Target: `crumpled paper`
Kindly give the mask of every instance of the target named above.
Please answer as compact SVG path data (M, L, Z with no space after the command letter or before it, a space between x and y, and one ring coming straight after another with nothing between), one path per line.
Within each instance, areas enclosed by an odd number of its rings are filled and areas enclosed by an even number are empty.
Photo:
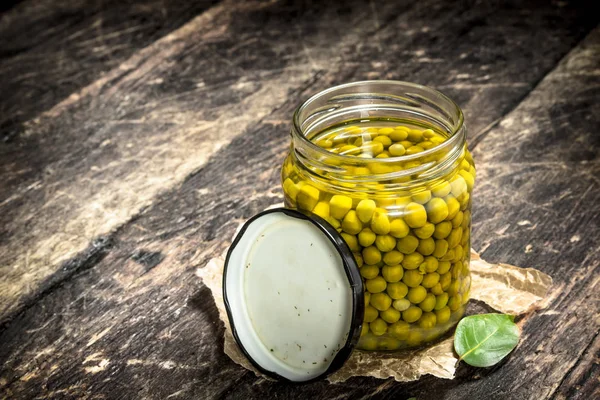
M392 377L399 382L417 381L423 375L428 374L441 378L454 379L458 359L453 350L453 337L449 337L428 347L391 353L354 351L342 368L327 378L331 383L342 382L354 376L368 376L383 379ZM543 300L552 283L551 276L532 268L521 268L506 264L491 264L481 259L475 251L471 250L471 270L472 284L470 293L473 300L480 300L500 312L515 315L523 314L544 306ZM225 325L224 344L224 351L234 362L252 371L258 376L268 379L254 368L239 349L232 335L223 300L222 287L224 256L210 259L206 266L197 270L197 274L212 293L221 319Z

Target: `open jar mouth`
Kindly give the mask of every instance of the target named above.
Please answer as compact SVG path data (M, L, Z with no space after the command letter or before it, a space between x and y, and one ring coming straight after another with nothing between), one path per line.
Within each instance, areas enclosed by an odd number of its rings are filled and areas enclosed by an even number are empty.
M437 90L417 84L398 81L383 80L379 81L362 81L339 85L315 94L299 106L294 113L291 133L295 154L311 175L319 175L321 171L325 171L341 182L366 182L375 180L383 181L410 176L416 181L418 175L428 179L444 173L460 155L466 140L466 130L464 126L464 116L459 106L447 96ZM394 121L399 120L413 121L440 131L447 137L445 141L419 153L385 158L363 158L350 155L337 154L320 147L311 140L315 135L333 126L349 122L366 122L374 119ZM390 165L410 162L421 161L419 166L387 174L374 174L363 176L352 176L337 165L366 166L377 164ZM427 161L436 158L435 162Z

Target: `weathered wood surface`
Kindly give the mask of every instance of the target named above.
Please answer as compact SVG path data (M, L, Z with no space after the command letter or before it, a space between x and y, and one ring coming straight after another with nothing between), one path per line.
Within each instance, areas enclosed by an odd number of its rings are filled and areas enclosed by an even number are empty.
M158 39L212 5L218 0L182 1L130 1L46 0L38 1L29 0L21 2L0 17L0 45L2 96L0 103L0 140L10 141L27 129L23 124L98 78L104 73L116 67L136 51Z
M330 8L295 6L277 3L228 1L208 10L177 30L137 53L116 68L36 118L26 136L27 146L20 148L18 143L9 143L0 154L5 178L0 184L0 201L5 211L1 214L0 253L4 257L0 272L10 278L0 282L0 321L40 293L80 267L80 262L68 262L79 253L85 259L102 255L107 244L105 237L151 203L157 194L174 186L205 164L210 155L286 101L290 93L305 88L319 75L319 69L341 63L337 50L348 50L360 37L376 31L377 25L363 18L363 8L341 6ZM391 14L403 11L403 7L381 7L377 19L385 22L385 12ZM300 26L294 19L307 22ZM407 12L407 19L416 13Z
M1 146L0 309L2 313L0 393L9 398L273 398L500 398L592 398L598 390L598 311L599 164L598 158L600 30L593 30L598 18L567 3L457 4L433 0L398 3L300 4L276 2L222 2L144 49L132 52L129 58L49 109L40 103L39 115L25 123L26 130ZM233 364L222 352L222 328L207 289L194 277L194 270L224 249L237 223L281 198L278 169L287 148L290 115L296 105L310 94L341 81L372 79L406 79L441 88L464 106L479 172L475 196L474 243L486 259L539 268L554 276L556 283L547 310L524 319L521 347L502 365L487 371L463 367L454 381L427 378L407 385L359 377L335 386L322 382L297 387L267 382Z

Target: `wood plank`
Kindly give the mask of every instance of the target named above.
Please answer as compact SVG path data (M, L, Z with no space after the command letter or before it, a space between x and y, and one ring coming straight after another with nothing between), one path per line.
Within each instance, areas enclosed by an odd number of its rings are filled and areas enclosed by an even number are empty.
M600 398L600 335L597 334L595 338L588 347L583 355L561 383L558 389L554 394L553 399L565 400L568 399L576 400L595 399Z
M25 130L23 124L41 112L47 110L77 90L89 84L101 74L118 66L135 52L180 26L212 5L217 0L185 1L131 1L49 0L37 1L29 0L22 2L0 15L0 89L3 95L0 101L0 141L13 141Z
M5 278L0 283L0 322L21 308L24 304L86 264L87 254L103 254L106 247L104 238L149 204L157 194L179 184L186 176L200 168L214 152L279 106L290 93L306 87L322 69L342 61L337 49L347 49L412 4L399 6L385 2L377 10L377 23L364 18L364 6L357 0L353 6L327 3L308 8L303 3L227 1L215 7L148 47L138 52L122 64L32 121L23 141L0 148L0 210L0 272ZM457 15L450 5L445 5L446 19ZM78 254L82 257L74 262L67 262Z
M599 138L594 129L599 123L600 109L594 100L600 87L600 29L597 28L511 113L475 148L474 156L478 169L478 182L474 196L474 247L483 250L482 257L492 261L507 261L525 267L535 267L553 276L555 284L550 294L548 309L531 315L520 322L524 329L520 345L504 364L487 370L461 367L459 380L450 382L428 379L411 386L412 393L420 399L438 391L447 399L480 398L519 399L541 399L554 397L563 379L579 381L587 395L597 389L598 368L592 364L597 344L599 304L596 299L600 284L600 257L597 239L600 235L600 164L598 160ZM579 369L576 364L582 356L582 364ZM592 349L592 354L583 354L587 349ZM395 391L387 393L393 398ZM588 372L591 376L579 375Z
M421 398L444 395L447 387L454 389L486 384L497 375L492 374L481 381L471 381L476 372L463 368L461 379L451 382L431 379L411 385L401 385L369 379L354 379L341 385L329 385L324 382L303 386L289 386L258 380L251 374L234 365L222 354L221 339L222 329L206 290L193 277L194 270L227 246L222 239L230 236L239 221L280 199L278 167L287 148L288 118L299 97L307 92L293 96L260 124L250 125L244 135L238 136L181 186L159 196L152 207L113 236L114 246L100 263L62 284L8 325L2 334L2 342L6 344L0 351L3 368L0 381L7 395L25 393L30 396L93 395L136 397L164 397L174 394L186 398L234 397L267 397L296 398L323 395L349 397L374 395L398 398L419 392ZM335 77L326 74L316 83L325 85L354 74L348 70L345 76ZM162 262L138 262L141 251ZM390 29L400 30L402 24L413 20L400 18ZM557 26L545 26L549 36ZM484 9L486 15L492 15L497 9ZM495 117L491 114L490 121L482 121L481 126L487 126ZM571 16L565 23L582 22ZM539 229L549 229L542 218ZM406 52L419 50L411 43ZM438 26L438 36L442 35L444 26ZM449 63L457 58L449 52ZM505 23L518 25L514 20Z

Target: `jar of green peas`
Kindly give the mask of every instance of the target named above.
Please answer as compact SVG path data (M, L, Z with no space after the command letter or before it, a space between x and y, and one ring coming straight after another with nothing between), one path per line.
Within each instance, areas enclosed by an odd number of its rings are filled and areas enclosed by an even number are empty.
M468 300L471 280L469 272L472 192L475 176L474 162L466 146L466 131L461 110L452 100L436 90L416 84L393 81L367 81L341 85L319 93L304 102L294 113L290 152L283 164L282 181L286 206L320 217L339 233L353 254L364 288L364 311L358 349L391 351L420 345L434 340L455 325L462 316Z

